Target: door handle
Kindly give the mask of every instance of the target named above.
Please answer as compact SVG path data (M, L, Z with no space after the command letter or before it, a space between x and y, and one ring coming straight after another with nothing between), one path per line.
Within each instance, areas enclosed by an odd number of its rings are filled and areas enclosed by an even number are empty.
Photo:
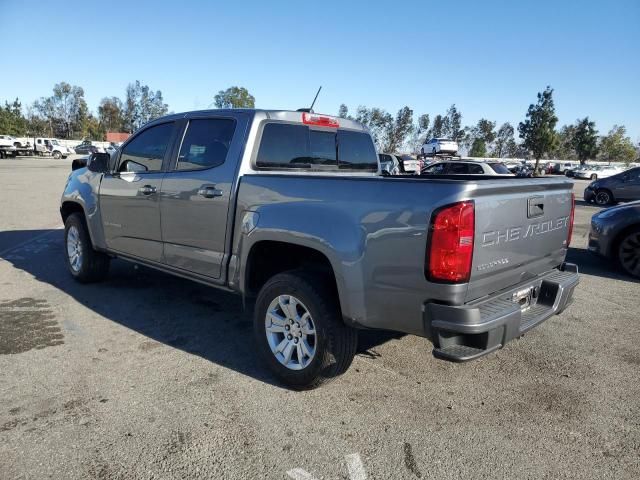
M155 186L147 185L143 185L145 186L139 188L138 191L138 192L143 194L144 195L148 195L155 194L156 192L156 188Z
M216 189L215 186L202 186L198 191L198 195L199 195L205 198L211 198L218 197L222 196L222 191Z

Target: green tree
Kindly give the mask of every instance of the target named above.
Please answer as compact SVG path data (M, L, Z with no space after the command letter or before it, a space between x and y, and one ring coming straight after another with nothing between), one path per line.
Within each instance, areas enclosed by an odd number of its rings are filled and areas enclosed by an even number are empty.
M89 114L86 119L83 125L83 130L81 135L83 139L86 139L100 141L104 141L106 131L100 120L93 115Z
M559 159L570 160L577 159L577 155L574 146L574 138L576 131L576 127L573 125L564 125L557 134L557 138L556 147L553 152L554 157Z
M461 138L461 143L468 149L470 145L472 150L474 145L477 145L475 140L479 139L482 140L482 144L485 152L482 156L486 156L486 152L487 146L491 144L495 140L496 136L495 127L496 123L483 118L478 121L476 125L472 127L466 127L464 130L464 134Z
M384 151L389 152L396 152L400 150L413 130L413 112L407 105L398 111L394 121L390 122L387 126L387 142L384 147Z
M22 136L26 134L26 127L27 123L25 118L22 113L22 105L17 97L11 104L5 101L5 106L0 108L0 133L16 136Z
M429 139L443 137L445 134L445 130L444 119L442 115L438 114L434 118L432 127L427 136Z
M636 158L636 150L630 138L626 134L626 128L623 126L614 125L607 135L602 138L600 145L601 158L606 161L610 162L614 161L621 162L628 164Z
M118 132L123 130L124 123L123 112L123 105L121 99L115 96L111 97L106 97L102 99L98 108L98 115L99 121L105 131L111 131Z
M486 157L487 153L486 144L483 138L475 138L472 145L469 155L472 157Z
M161 90L153 91L147 86L136 80L135 82L128 85L126 91L126 97L124 105L124 129L129 132L134 132L145 124L168 113L168 105L164 103Z
M548 85L545 90L537 95L538 100L536 105L531 104L527 112L525 121L519 123L518 127L520 138L523 138L523 145L527 150L531 151L535 159L535 166L534 171L536 175L539 174L539 160L548 152L552 152L557 144L557 137L555 129L558 119L555 113L553 98L553 90Z
M456 108L455 104L452 104L443 119L442 128L442 135L443 135L455 141L463 139L465 132L461 125L462 115ZM433 136L437 138L437 135Z
M344 104L341 104L339 108L338 115L338 117L347 119L350 118L348 111L348 107Z
M255 98L250 94L246 88L242 87L233 86L224 90L220 90L214 98L214 101L216 108L224 109L233 108L255 108Z
M595 122L589 120L587 116L585 118L576 122L575 131L572 140L572 145L582 165L588 160L596 158L598 150L597 142L598 140L598 132L595 127Z
M498 130L495 139L493 154L498 158L512 157L515 152L516 146L514 136L515 131L513 127L510 123L506 122Z

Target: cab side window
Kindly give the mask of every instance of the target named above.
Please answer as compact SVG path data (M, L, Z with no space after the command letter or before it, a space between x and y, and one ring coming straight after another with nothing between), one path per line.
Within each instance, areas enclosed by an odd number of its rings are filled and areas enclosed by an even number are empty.
M174 123L170 122L151 127L138 134L133 140L126 145L122 152L117 172L131 172L144 173L157 172L161 171L164 157L171 138L174 127Z
M218 118L220 119L196 119L190 120L181 147L178 159L177 170L191 170L211 168L221 165L225 162L229 148L234 134L236 121L232 119Z

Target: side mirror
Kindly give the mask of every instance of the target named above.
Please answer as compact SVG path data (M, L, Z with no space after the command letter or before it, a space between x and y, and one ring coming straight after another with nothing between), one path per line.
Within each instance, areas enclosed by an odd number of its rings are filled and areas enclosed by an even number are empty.
M89 158L87 165L88 170L97 173L103 173L107 172L109 167L110 155L107 153L93 153Z

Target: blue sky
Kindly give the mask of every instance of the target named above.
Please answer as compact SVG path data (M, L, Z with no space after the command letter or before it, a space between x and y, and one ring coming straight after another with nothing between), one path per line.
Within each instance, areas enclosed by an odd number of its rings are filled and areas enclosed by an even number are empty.
M256 107L293 109L309 105L318 86L324 86L315 111L336 114L340 103L346 103L353 111L358 105L379 106L393 113L406 104L416 113L443 113L454 102L463 113L463 124L475 123L481 117L515 124L523 118L528 106L547 84L555 89L556 108L561 124L574 122L578 117L590 116L603 134L614 124L623 124L634 141L640 140L640 1L578 1L406 1L233 1L64 1L0 0L1 38L3 66L20 66L0 73L0 101L18 96L25 104L50 93L54 84L63 80L83 87L90 107L94 111L103 96L124 96L126 84L137 79L161 91L172 112L206 108L217 91L232 85L245 86L256 98ZM35 16L40 18L42 29L33 28Z

